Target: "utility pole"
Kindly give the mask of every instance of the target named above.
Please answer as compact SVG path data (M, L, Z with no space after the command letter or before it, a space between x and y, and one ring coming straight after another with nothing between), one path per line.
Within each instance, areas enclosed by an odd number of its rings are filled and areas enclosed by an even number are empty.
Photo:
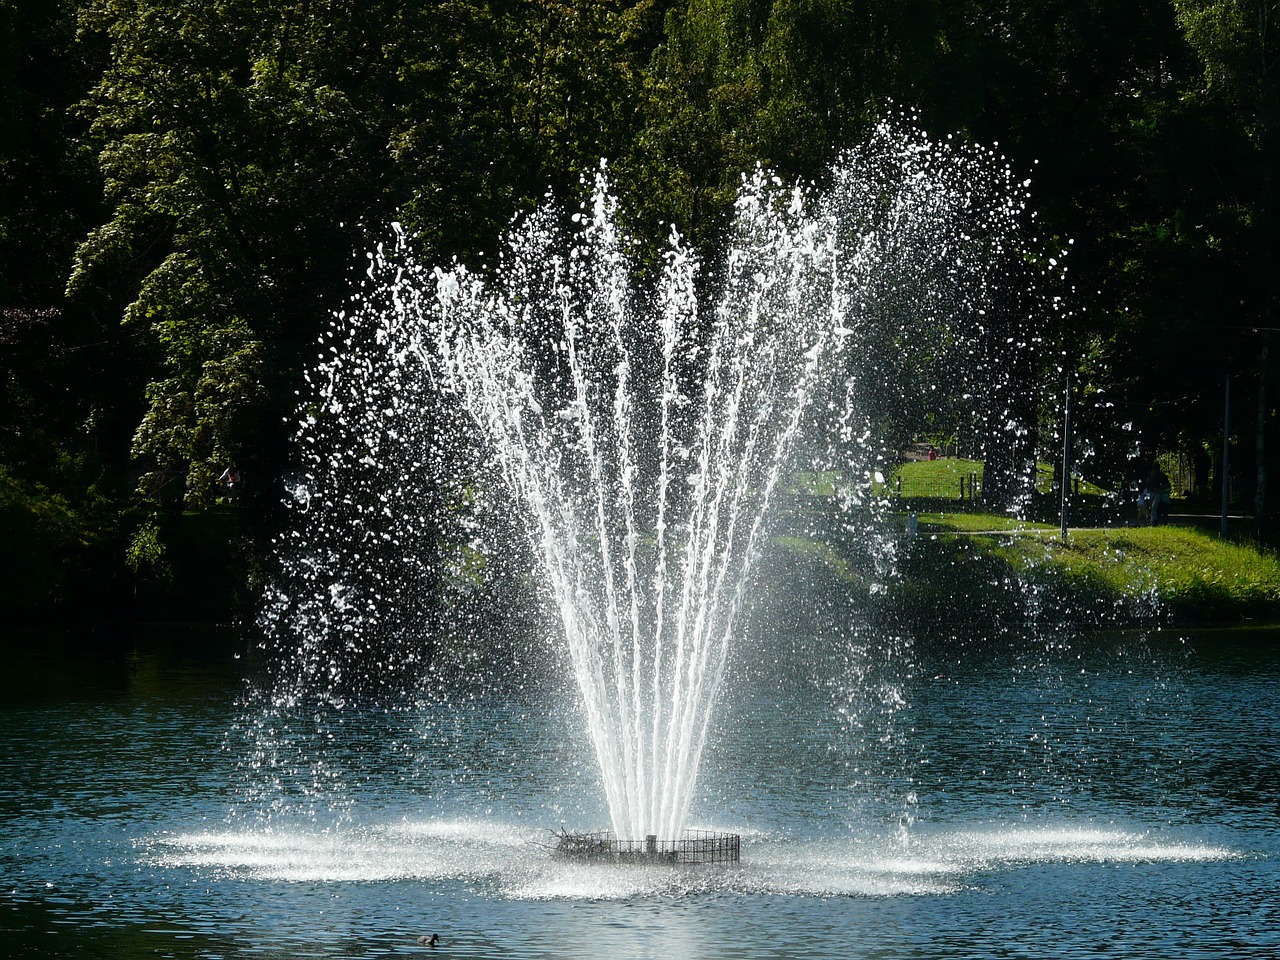
M1060 532L1061 540L1065 543L1067 537L1068 515L1068 492L1070 483L1071 449L1070 402L1071 392L1071 375L1067 371L1065 379L1063 424L1063 445L1060 498L1060 519L1061 525Z
M1224 404L1224 416L1221 476L1221 517L1220 536L1226 539L1228 526L1229 482L1229 444L1230 422L1230 378L1228 375L1225 379Z

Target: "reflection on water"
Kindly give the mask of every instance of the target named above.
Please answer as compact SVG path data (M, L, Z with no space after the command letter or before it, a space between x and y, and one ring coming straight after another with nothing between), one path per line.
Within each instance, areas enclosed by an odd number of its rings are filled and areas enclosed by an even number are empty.
M930 957L993 955L1228 957L1274 955L1280 946L1276 899L1280 782L1275 694L1280 673L1280 636L1254 633L1075 637L1031 648L958 642L914 651L888 673L848 665L848 652L776 658L794 666L766 671L757 656L735 681L740 695L724 706L694 812L695 825L743 834L743 863L735 869L605 868L552 862L544 849L550 827L596 827L606 817L573 710L535 693L474 692L398 709L353 709L324 732L343 782L339 804L319 798L260 817L244 803L242 755L233 732L239 688L234 645L203 663L174 654L183 644L141 649L89 668L64 656L10 664L0 719L0 945L13 957L288 957L391 956L422 952L416 937L438 931L453 956Z

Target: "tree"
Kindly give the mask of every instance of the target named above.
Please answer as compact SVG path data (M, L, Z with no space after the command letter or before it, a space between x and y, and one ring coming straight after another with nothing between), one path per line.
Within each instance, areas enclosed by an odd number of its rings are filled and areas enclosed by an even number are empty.
M940 6L931 0L913 0L906 4L781 0L691 0L667 13L665 35L649 74L649 117L644 134L644 147L668 173L663 188L667 216L679 223L700 245L722 228L741 174L760 163L791 180L822 179L829 160L858 141L892 99L913 105L937 61Z
M392 220L402 220L430 258L476 257L496 243L514 211L530 206L550 185L564 189L599 156L621 146L630 122L632 75L645 54L644 11L618 3L579 5L511 0L449 0L419 5L396 0L222 0L87 0L80 32L109 46L109 62L84 104L105 183L109 215L80 243L69 289L78 300L116 302L128 329L152 339L160 360L146 387L146 408L132 440L141 471L140 492L152 519L141 528L133 557L156 557L164 528L180 508L206 505L222 471L233 465L240 473L253 528L269 533L278 507L278 480L290 455L283 426L318 338L352 291L353 256L383 239Z
M68 111L84 94L101 64L101 49L77 40L75 4L58 0L0 0L0 457L0 540L4 545L0 591L4 609L12 614L108 612L120 569L120 493L125 474L125 458L118 455L138 410L130 399L136 353L131 339L87 304L71 304L64 295L67 269L78 239L100 213L100 186L91 155L79 145L83 125Z
M1148 466L1154 451L1202 447L1220 426L1222 376L1235 361L1243 341L1223 310L1239 301L1241 286L1230 265L1251 242L1231 212L1237 205L1228 171L1237 164L1242 144L1220 108L1186 94L1203 70L1180 30L1173 5L1159 0L1049 0L1028 5L985 1L949 6L946 24L947 45L930 110L945 129L966 128L978 142L995 143L1031 179L1039 234L1050 250L1069 251L1069 298L1076 309L1041 318L1052 363L1073 371L1085 399L1072 413L1091 476L1116 488ZM1030 386L1055 399L1061 392L1061 378L1042 368ZM1054 419L1057 402L1045 402L1046 425ZM1041 456L1056 459L1056 444L1045 443Z
M134 436L134 453L145 467L140 487L160 523L178 504L203 505L222 469L234 465L246 476L250 506L267 515L277 499L274 482L286 457L280 423L291 402L302 357L311 349L327 316L344 298L351 257L409 195L386 146L394 140L403 81L389 52L404 44L398 4L227 0L222 3L91 0L82 11L81 29L110 43L111 61L85 103L106 184L109 218L81 243L69 287L74 296L88 299L123 275L126 325L152 335L164 359L146 389L147 410Z
M1256 398L1254 514L1259 531L1268 530L1271 520L1271 498L1267 471L1272 457L1268 435L1273 410L1271 340L1275 327L1277 293L1276 192L1276 166L1280 161L1280 4L1267 0L1174 0L1179 26L1203 64L1203 79L1194 94L1225 111L1232 125L1240 131L1249 149L1232 171L1236 187L1226 199L1237 219L1232 234L1250 239L1244 252L1245 274L1239 278L1241 292L1239 325L1256 328Z

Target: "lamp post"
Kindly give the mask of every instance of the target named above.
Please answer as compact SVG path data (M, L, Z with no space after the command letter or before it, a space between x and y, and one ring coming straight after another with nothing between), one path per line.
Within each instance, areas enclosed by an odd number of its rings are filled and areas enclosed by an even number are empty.
M1071 379L1069 371L1065 377L1063 427L1063 445L1060 498L1060 535L1063 542L1067 540L1068 512L1068 492L1070 480L1071 430L1070 417Z
M1225 539L1227 535L1229 495L1229 441L1230 407L1230 378L1228 375L1225 379L1224 400L1224 418L1221 477L1221 517L1220 536Z

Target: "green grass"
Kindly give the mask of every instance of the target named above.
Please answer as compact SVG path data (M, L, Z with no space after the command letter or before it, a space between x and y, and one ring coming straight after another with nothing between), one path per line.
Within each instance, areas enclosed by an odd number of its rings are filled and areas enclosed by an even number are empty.
M1280 556L1251 544L1222 539L1214 532L1173 525L1071 529L1064 543L1057 524L1022 521L1005 515L946 510L918 513L916 537L900 541L896 573L885 578L857 537L849 537L835 521L823 529L819 510L793 514L796 526L775 535L779 581L806 585L796 596L832 598L826 609L837 609L843 604L871 604L891 622L917 623L925 631L942 610L947 623L1002 630L1022 618L1039 616L1098 626L1141 622L1154 616L1179 624L1229 624L1243 621L1280 622ZM889 529L904 537L906 515L899 513Z
M1050 525L1018 523L1006 517L978 514L927 514L920 517L922 531L933 530L969 535L979 552L1000 559L1029 580L1057 584L1071 594L1114 600L1157 598L1177 620L1187 622L1280 617L1280 560L1272 553L1247 544L1233 543L1194 529L1171 526L1073 530L1064 544ZM1004 530L992 535L973 535L973 531Z
M895 475L900 475L905 479L931 481L942 483L959 480L962 476L966 478L972 473L977 473L980 478L983 468L983 461L952 457L933 460L909 461L903 464L895 471Z
M967 490L972 476L976 475L980 483L983 469L982 461L959 458L940 458L933 461L923 460L903 463L892 473L887 485L890 491L895 494L900 490L904 497L960 498L960 487L962 479Z
M1046 523L1038 523L998 514L955 512L920 512L918 516L919 529L923 532L934 530L942 532L956 532L995 531L1053 533L1059 530L1058 526Z
M879 482L871 482L872 495L898 495L899 489L904 497L960 498L960 481L964 480L967 490L971 477L975 475L981 480L983 461L955 458L941 458L934 461L916 461L904 463ZM844 478L838 470L817 472L798 472L792 476L787 488L792 493L812 496L827 497L834 495L836 485Z
M903 496L923 496L947 498L960 498L960 481L964 480L967 488L971 477L976 476L980 485L983 474L983 461L960 458L940 458L933 461L913 461L902 464L892 475L889 482L890 490L897 491L899 479ZM1053 490L1053 465L1040 462L1037 466L1036 488L1039 493L1048 494ZM1077 493L1087 495L1102 495L1108 491L1088 481L1081 481Z
M788 493L822 497L830 497L834 495L836 483L841 479L842 475L837 471L830 471L814 472L803 471L793 474L790 481L786 486Z
M975 476L980 485L983 474L983 461L956 457L947 457L934 460L909 461L894 469L883 482L872 484L872 495L900 496L911 498L960 499L962 480L965 487L965 498L973 497L969 485ZM836 484L843 478L839 471L805 472L794 473L785 489L794 494L821 497L834 496ZM1036 488L1039 493L1047 494L1052 491L1053 465L1042 463L1037 466ZM1092 483L1082 480L1076 493L1087 495L1101 495L1108 492Z
M938 537L937 550L918 549L913 569L903 571L911 589L927 592L952 581L968 584L952 600L963 607L968 596L988 595L992 583L1026 581L1041 586L1068 611L1104 610L1142 612L1152 600L1176 621L1190 623L1224 622L1251 619L1280 620L1280 557L1250 544L1221 539L1214 531L1176 526L1118 526L1071 530L1065 543L1060 540L1058 524L1020 520L1006 515L963 511L967 503L917 514L920 538ZM910 477L959 492L960 479L981 470L979 461L949 458L903 464L899 471L906 487ZM821 543L802 537L781 537L778 542L797 559L818 564L846 584L859 579L851 559ZM820 497L832 494L838 473L797 475L792 489ZM1079 523L1087 512L1077 507L1073 513ZM1042 468L1041 477L1052 477L1050 468ZM1114 513L1098 522L1115 522ZM941 541L956 541L954 550Z

